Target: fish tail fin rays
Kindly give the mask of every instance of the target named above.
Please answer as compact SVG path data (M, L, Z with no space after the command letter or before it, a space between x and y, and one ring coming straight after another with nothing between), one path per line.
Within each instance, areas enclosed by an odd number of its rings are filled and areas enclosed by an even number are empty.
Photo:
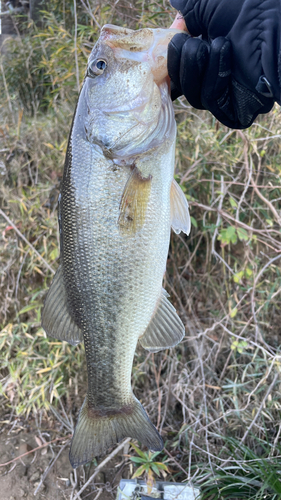
M87 396L80 411L78 420L72 441L69 458L72 467L75 468L88 462L97 456L104 454L109 448L125 438L130 437L139 441L145 446L154 451L159 451L163 449L163 442L160 435L149 419L144 409L139 401L133 395L130 404L118 409L113 408L100 410L91 408Z
M74 345L76 345L83 340L83 336L82 332L71 317L67 307L65 287L63 281L62 268L59 266L47 295L42 314L42 326L49 337L53 337L59 340L66 341Z
M168 300L168 295L165 289L162 289L162 294L149 324L144 333L139 339L142 346L147 350L151 352L157 352L161 350L173 347L181 341L185 334L185 328L174 307Z
M190 231L190 218L188 204L187 200L183 192L180 187L175 180L172 181L170 197L171 201L171 224L172 228L176 234L179 234L181 231L188 235L189 235Z

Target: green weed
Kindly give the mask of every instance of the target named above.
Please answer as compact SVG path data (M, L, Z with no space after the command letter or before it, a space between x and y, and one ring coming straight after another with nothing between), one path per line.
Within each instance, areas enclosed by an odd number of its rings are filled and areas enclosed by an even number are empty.
M201 500L217 500L244 499L259 500L263 499L268 500L279 500L281 496L280 455L280 446L275 451L275 456L270 455L272 451L269 444L263 440L254 438L256 449L254 450L234 438L229 438L225 440L224 452L227 448L228 459L226 459L227 465L217 466L214 473L210 470L205 472L205 480L203 475L200 479L204 481L201 489L202 493Z

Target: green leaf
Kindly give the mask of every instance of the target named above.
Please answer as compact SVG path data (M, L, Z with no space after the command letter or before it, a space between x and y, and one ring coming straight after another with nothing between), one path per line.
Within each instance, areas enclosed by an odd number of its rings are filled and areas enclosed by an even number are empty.
M21 309L18 314L19 314L19 315L29 311L35 309L41 305L38 303L33 303L31 304L30 304Z
M239 309L236 308L232 309L230 313L230 317L233 318L237 315L238 310Z
M194 217L190 216L191 223L196 229L198 226L197 222Z
M57 259L58 255L59 257L59 252L57 247L55 248L54 248L51 252L49 256L50 258L50 260L54 260Z
M159 452L154 452L151 456L150 458L152 462L154 459L155 458L162 452L157 451Z
M235 200L231 197L230 198L230 203L232 208L237 208L238 205L237 204Z
M130 444L132 447L137 453L140 457L141 457L146 461L148 461L149 460L148 455L147 453L141 451L140 448L138 448L135 444L131 443Z
M132 479L134 479L140 476L144 473L146 469L146 465L143 465L139 467L136 471L132 477Z
M248 241L249 237L248 239L248 234L246 230L242 228L238 228L237 230L237 234L240 241Z
M240 283L244 275L244 271L239 271L241 272L236 273L233 278L235 283Z
M253 272L248 266L245 271L246 277L249 278L253 275Z
M228 228L226 229L222 229L218 238L220 241L221 239L222 244L228 244L232 243L235 244L237 243L237 239L236 228L233 226L228 226Z
M140 457L136 457L132 456L134 457L130 457L130 460L135 463L145 463L148 462L144 459Z
M237 240L237 236L235 227L233 226L229 226L227 229L226 233L227 237L231 243L236 244Z
M158 468L164 470L166 470L168 472L169 470L167 465L163 463L159 462L155 462L155 466L156 464Z
M154 471L157 476L160 476L159 468L157 467L155 463L152 463L151 466L152 470Z

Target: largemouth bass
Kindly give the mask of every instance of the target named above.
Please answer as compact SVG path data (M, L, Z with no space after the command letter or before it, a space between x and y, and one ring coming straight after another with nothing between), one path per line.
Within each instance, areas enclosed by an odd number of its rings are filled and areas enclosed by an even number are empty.
M184 337L184 327L162 286L169 246L171 226L178 233L182 231L188 234L190 226L187 201L182 191L173 179L175 155L176 128L172 103L169 94L166 59L168 43L178 29L144 29L136 31L105 24L89 58L86 74L74 116L67 151L59 207L60 243L60 265L47 296L42 316L42 325L48 335L75 345L84 340L88 375L88 392L80 412L70 451L70 462L74 468L106 452L109 447L126 437L135 438L151 450L161 450L164 442L131 390L131 373L134 355L138 339L144 348L152 352L174 346Z

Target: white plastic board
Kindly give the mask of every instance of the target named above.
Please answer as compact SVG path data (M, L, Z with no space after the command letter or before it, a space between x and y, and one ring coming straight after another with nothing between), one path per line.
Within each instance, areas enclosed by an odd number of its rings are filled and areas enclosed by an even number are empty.
M180 483L173 483L157 482L153 489L152 494L157 498L161 498L164 500L200 500L200 491L198 488ZM144 481L128 480L121 480L117 496L117 500L131 500L132 496L135 491L137 486L139 491L144 494L147 494L147 490L146 485ZM163 492L163 496L161 496L161 492Z

